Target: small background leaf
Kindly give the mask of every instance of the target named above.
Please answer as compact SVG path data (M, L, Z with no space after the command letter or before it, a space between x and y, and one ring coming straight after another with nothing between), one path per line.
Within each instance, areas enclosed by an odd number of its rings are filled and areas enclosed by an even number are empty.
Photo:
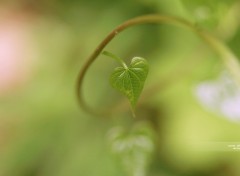
M134 108L141 93L148 73L149 67L147 62L145 59L138 57L134 57L131 62L130 66L127 68L121 67L117 67L110 77L110 82L113 87L114 88L118 90L126 96L129 100L131 104L132 108Z
M129 176L146 176L147 174L149 165L152 160L153 155L155 147L155 134L153 130L151 125L146 122L141 122L134 125L130 131L121 126L112 128L109 132L108 138L111 149L112 154L114 155L125 171Z

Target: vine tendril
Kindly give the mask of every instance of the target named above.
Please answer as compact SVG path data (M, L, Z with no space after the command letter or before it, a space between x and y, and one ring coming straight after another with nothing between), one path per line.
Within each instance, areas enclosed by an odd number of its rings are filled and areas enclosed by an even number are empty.
M88 58L82 67L79 73L77 81L76 90L78 100L79 104L83 110L91 114L100 116L101 112L96 111L89 106L85 101L83 95L83 82L86 74L89 68L103 50L113 39L116 36L121 32L128 28L138 25L143 24L160 24L164 23L171 24L177 26L181 26L188 29L197 35L205 41L205 43L209 45L209 47L217 53L222 60L224 64L229 71L229 72L234 78L240 87L240 66L237 58L227 46L222 42L208 33L208 32L204 31L195 25L183 19L171 16L162 15L156 14L146 15L137 17L129 20L125 22L118 26L109 33L102 41Z

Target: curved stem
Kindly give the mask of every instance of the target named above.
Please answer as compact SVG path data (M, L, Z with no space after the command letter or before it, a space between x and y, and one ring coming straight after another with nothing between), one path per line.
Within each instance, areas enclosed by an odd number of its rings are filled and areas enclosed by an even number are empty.
M191 30L193 32L203 39L203 40L207 44L219 55L226 67L235 79L240 86L240 66L236 57L223 43L206 32L201 30L196 26L183 19L175 17L160 15L155 14L151 15L146 15L134 18L127 21L117 27L108 34L86 61L81 70L78 77L76 89L79 103L82 108L89 113L96 115L100 113L95 111L85 103L83 96L83 83L86 73L89 68L99 55L106 46L116 35L128 28L134 26L142 24L159 24L163 23L172 24L177 26L181 26Z

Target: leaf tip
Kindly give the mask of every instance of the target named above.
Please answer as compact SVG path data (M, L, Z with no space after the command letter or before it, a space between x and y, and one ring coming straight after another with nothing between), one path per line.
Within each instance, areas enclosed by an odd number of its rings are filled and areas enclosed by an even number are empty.
M131 107L131 110L133 118L137 118L136 117L135 111L133 107Z

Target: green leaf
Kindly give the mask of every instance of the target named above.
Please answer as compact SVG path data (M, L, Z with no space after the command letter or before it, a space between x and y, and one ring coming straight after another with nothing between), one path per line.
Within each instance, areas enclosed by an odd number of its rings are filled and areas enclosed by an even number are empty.
M142 122L133 124L135 125L129 130L122 127L121 126L112 128L109 132L108 136L110 147L112 153L122 166L125 171L126 171L126 175L137 176L143 176L147 175L147 172L151 162L152 162L155 146L155 141L156 135L153 128L150 123Z
M131 62L129 67L127 66L117 67L111 75L110 78L110 82L113 88L117 89L118 90L126 96L129 100L133 109L135 108L136 104L144 86L145 81L148 73L149 67L147 62L144 58L138 57L134 57Z

